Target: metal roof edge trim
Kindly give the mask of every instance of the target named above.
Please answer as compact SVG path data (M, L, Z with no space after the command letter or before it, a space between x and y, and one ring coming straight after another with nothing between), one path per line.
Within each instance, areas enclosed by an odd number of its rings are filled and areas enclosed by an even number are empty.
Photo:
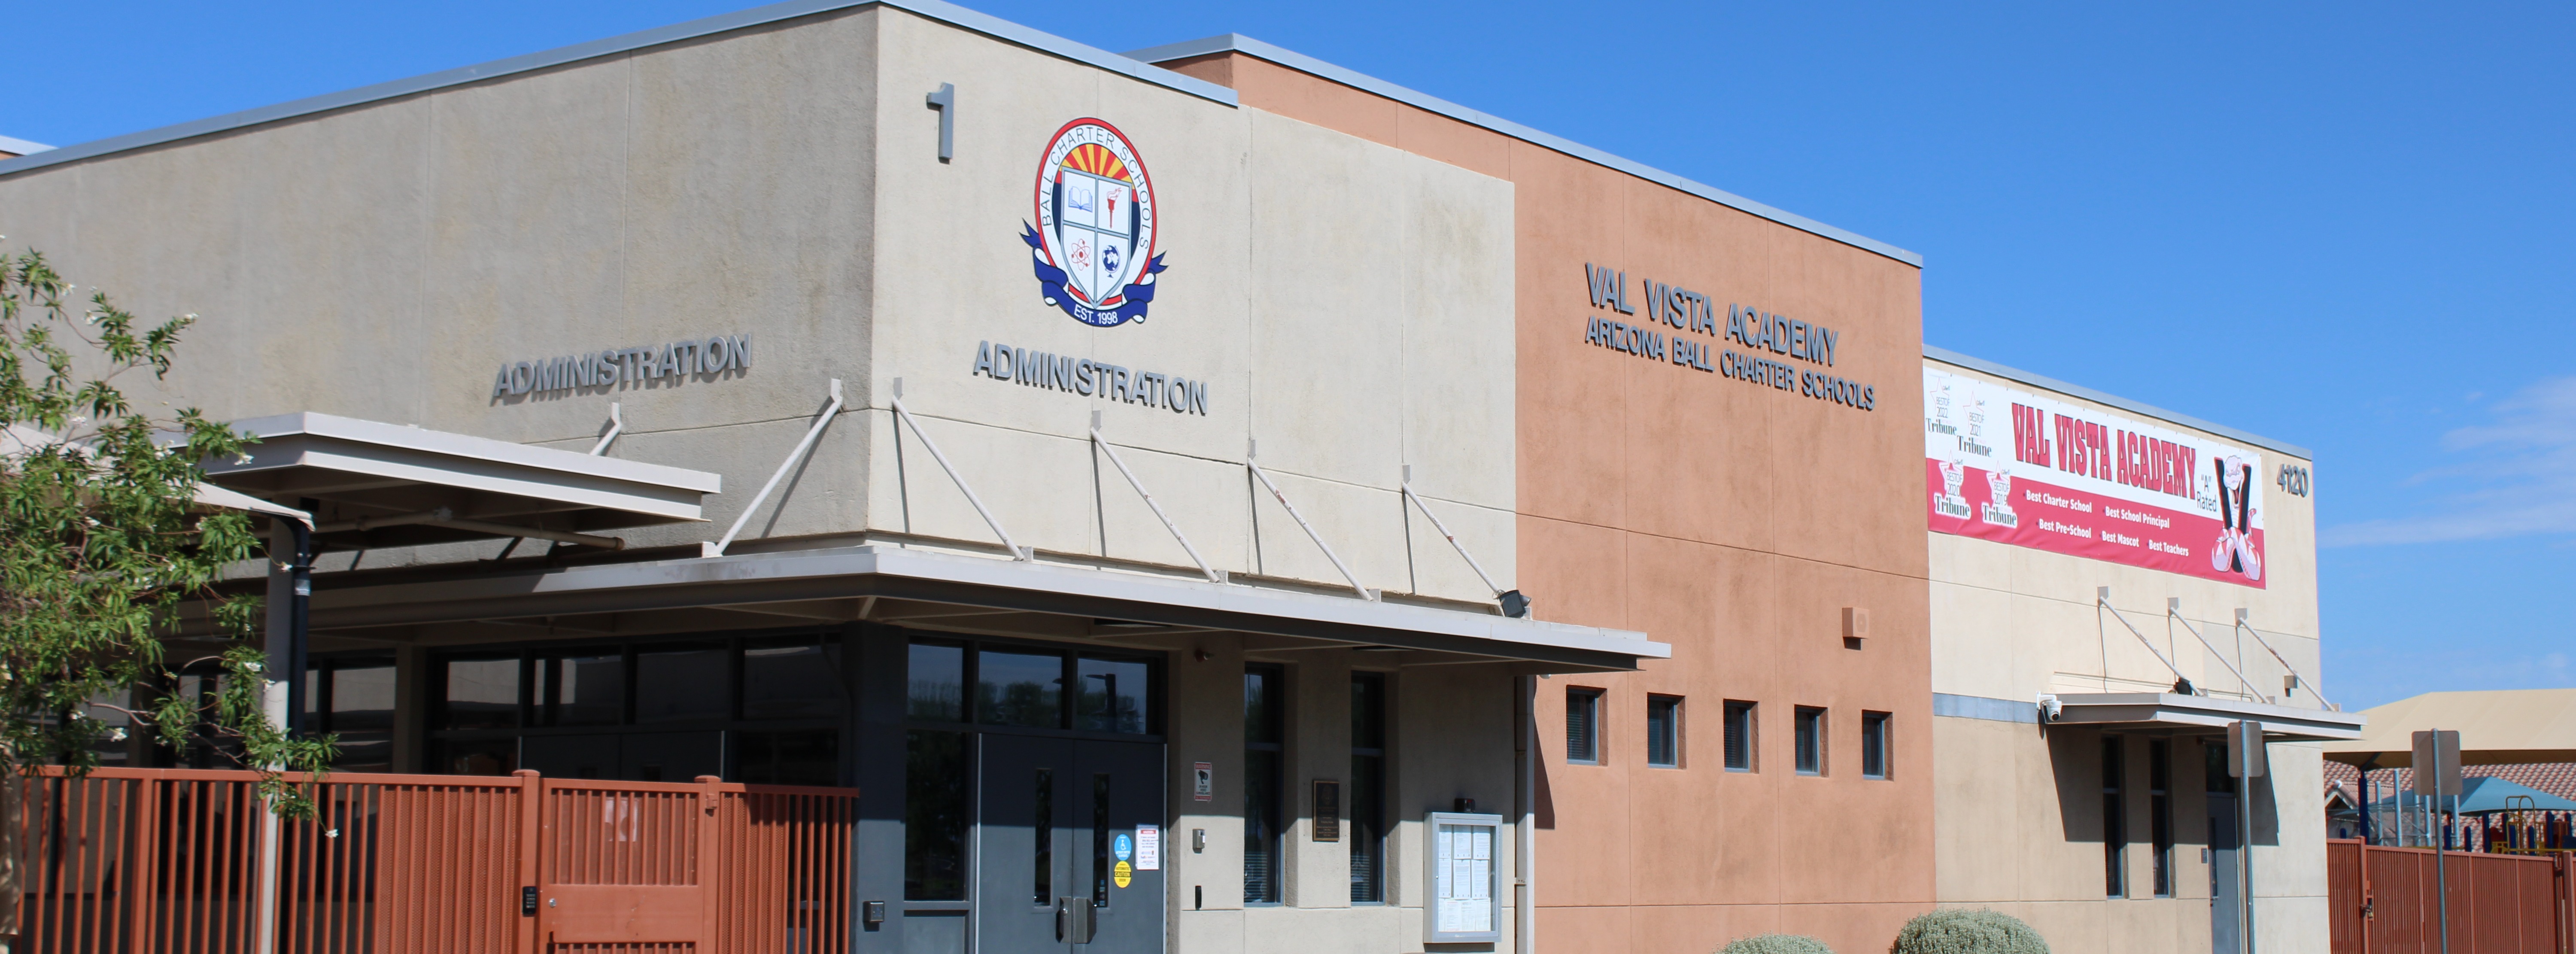
M314 412L300 412L232 422L233 428L265 438L301 435L375 445L626 482L658 485L709 494L721 493L721 474L672 466L528 445L469 435ZM252 445L249 452L255 460L259 445Z
M51 149L0 161L0 176L286 120L753 27L803 16L871 6L890 7L1226 105L1239 106L1233 90L939 0L787 0L781 2L646 30L159 127Z
M1925 344L1922 349L1924 357L2095 402L2276 451L2313 463L2316 457L2309 449L2082 386Z
M25 155L49 151L57 147L7 136L0 136L0 151Z
M1844 230L1585 145L1239 34L1222 35L1129 51L1124 55L1150 63L1223 52L1240 52L1478 126L1682 191L1747 213L1920 268L1925 264L1920 254Z

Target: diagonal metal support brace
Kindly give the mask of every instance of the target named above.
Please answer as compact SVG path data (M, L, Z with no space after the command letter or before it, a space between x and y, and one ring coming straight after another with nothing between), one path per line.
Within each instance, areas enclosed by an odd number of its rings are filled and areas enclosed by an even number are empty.
M2258 700L2263 698L2262 694L2252 686L2249 679L2188 620L2179 613L2180 598L2168 598L2168 619L2177 621L2209 650L2210 654L2239 679L2241 688L2250 698Z
M1378 593L1363 586L1352 571L1285 496L1255 461L1257 454L1257 440L1248 440L1246 464L1248 470L1274 497L1342 575L1360 597L1372 601L1380 599Z
M1402 495L1430 521L1434 527L1452 546L1476 574L1487 588L1499 598L1507 592L1496 583L1490 575L1436 515L1428 507L1426 502L1410 488L1412 465L1403 465L1401 488Z
M2234 625L2250 635L2278 661L2290 675L2296 678L2299 685L2305 687L2321 704L2331 708L2336 708L2317 688L2315 684L2301 673L2261 635L2259 630L2250 625L2248 609L2239 608L2235 610ZM2289 702L2288 695L2286 691L2282 701Z
M943 470L1000 540L1015 561L1029 561L1033 559L1032 551L1017 544L921 427L902 401L902 378L892 378L891 401L893 411L900 422L909 427Z
M1102 412L1095 410L1092 414L1090 433L1092 441L1108 458L1131 486L1140 496L1211 583L1227 583L1226 573L1212 567L1186 538L1182 531L1117 453L1115 449L1101 434Z
M2106 610L2126 628L2162 663L2176 676L2177 680L2188 681L2188 677L2181 672L2173 661L2167 658L2161 650L2157 649L2147 637L2133 625L2114 607L2108 601L2109 587L2097 587L2097 611ZM2105 677L2107 681L2108 674L2106 669Z
M809 430L758 493L742 511L733 525L718 542L702 543L702 557L721 557L784 477L808 455L822 432L844 407L841 379L830 379L829 403Z
M593 456L602 456L612 442L621 434L624 428L619 403L612 402L609 416L611 424L610 428L587 454Z

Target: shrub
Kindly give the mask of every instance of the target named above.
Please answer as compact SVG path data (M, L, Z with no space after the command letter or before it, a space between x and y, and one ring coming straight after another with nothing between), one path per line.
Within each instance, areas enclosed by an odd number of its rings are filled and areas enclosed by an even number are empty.
M1812 937L1771 933L1742 938L1732 941L1719 950L1716 954L1833 954L1832 950L1822 942Z
M2017 918L1990 910L1947 909L1930 912L1913 918L1901 930L1891 949L1891 954L2049 954L2048 945L2036 931Z

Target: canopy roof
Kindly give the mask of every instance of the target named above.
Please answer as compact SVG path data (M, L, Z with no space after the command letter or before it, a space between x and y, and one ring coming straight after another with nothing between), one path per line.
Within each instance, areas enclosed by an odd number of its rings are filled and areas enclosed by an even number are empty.
M619 542L596 531L700 520L702 498L721 489L718 474L313 412L236 421L234 428L260 438L243 459L204 461L208 481L244 495L287 506L312 499L317 540L325 548L370 548L513 536L613 546Z
M2474 814L2518 810L2576 811L2576 802L2504 779L2488 776L2474 776L2463 779L2457 810L2465 814ZM2375 805L2383 811L2397 806L2401 794L2409 807L2417 805L2423 801L2422 797L2403 792L2379 799Z
M2352 739L2361 734L2364 715L2325 709L2313 709L2208 696L2162 693L2062 693L2040 697L2042 722L2057 724L2082 724L2126 731L2178 735L2207 735L2223 733L2232 721L2260 722L2266 741L2283 742Z
M2462 764L2485 765L2576 761L2576 689L2439 692L2423 694L2366 710L2369 720L2359 739L2327 743L2323 748L2328 759L2376 768L2411 767L2412 732L2433 729L2460 731Z

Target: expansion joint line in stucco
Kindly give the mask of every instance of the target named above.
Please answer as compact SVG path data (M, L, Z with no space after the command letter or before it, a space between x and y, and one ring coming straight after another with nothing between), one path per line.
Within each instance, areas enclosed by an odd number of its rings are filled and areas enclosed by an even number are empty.
M1931 579L1928 575L1899 572L1882 568L1822 559L1809 556L1758 549L1741 545L1636 529L1629 527L1519 512L1518 516L1572 526L1585 527L1653 539L1693 545L1714 547L1739 553L1780 558L1811 565L1832 567L1876 574L1893 578L1926 583L1940 582Z

